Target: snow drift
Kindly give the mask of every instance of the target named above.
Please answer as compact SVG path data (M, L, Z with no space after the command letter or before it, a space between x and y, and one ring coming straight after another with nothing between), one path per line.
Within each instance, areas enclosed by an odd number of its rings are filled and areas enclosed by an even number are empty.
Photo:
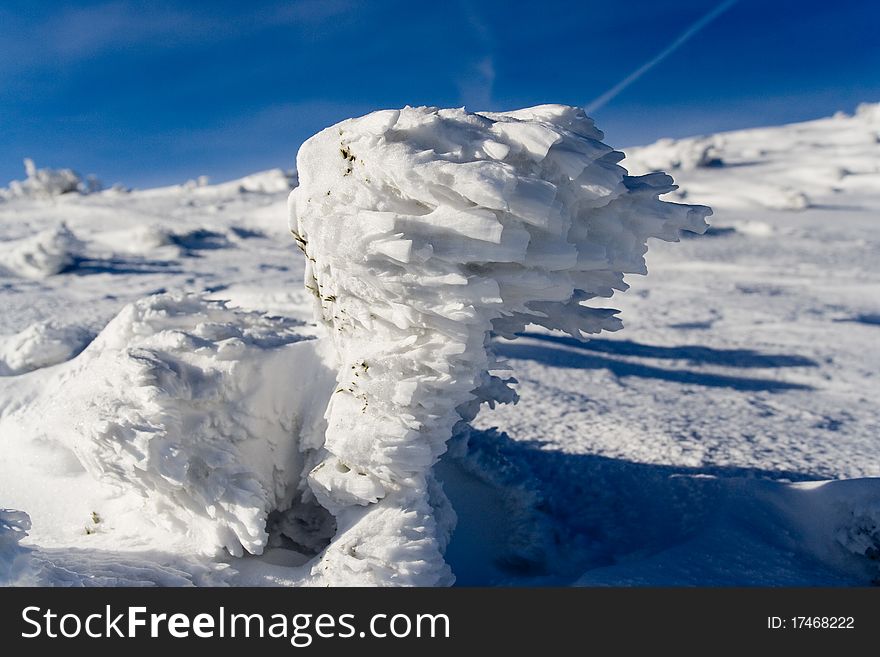
M290 196L290 227L307 257L306 285L315 297L315 314L324 324L335 349L336 389L327 408L323 458L309 473L308 482L321 504L335 514L339 530L323 557L348 574L346 582L433 585L452 581L442 553L454 518L431 471L458 422L472 420L481 402L512 402L516 396L487 346L490 334L512 337L530 323L564 331L577 338L622 326L612 310L585 306L584 302L625 289L624 273L646 273L644 257L649 236L677 242L680 230L703 232L709 208L661 202L657 197L676 188L664 173L631 178L618 163L624 156L601 142L603 135L579 108L549 105L512 112L473 114L462 109L410 108L382 111L332 126L306 141L297 157L300 184Z

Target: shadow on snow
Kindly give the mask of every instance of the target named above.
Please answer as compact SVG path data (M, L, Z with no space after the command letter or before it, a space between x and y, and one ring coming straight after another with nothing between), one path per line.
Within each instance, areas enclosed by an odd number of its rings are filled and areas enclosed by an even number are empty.
M435 468L460 520L446 555L460 586L570 584L591 571L612 573L598 583L620 583L621 573L634 572L627 564L638 562L635 571L659 555L672 565L655 565L647 581L659 585L853 585L854 579L823 564L803 548L784 526L773 504L765 499L786 482L828 478L819 473L718 466L687 467L635 462L595 455L566 453L537 441L515 441L502 431L470 429Z
M521 336L552 345L548 346L526 342L496 341L495 352L505 358L535 361L553 367L577 369L605 369L620 377L637 377L710 387L724 387L740 390L768 391L813 388L809 385L769 379L736 376L681 369L669 369L616 358L621 356L665 360L682 360L694 365L712 365L746 369L750 368L817 367L816 361L798 355L766 354L744 349L717 349L701 346L688 346L668 347L648 345L627 341L597 339L581 342L569 337L544 334L526 333ZM616 357L609 358L599 354L608 354Z

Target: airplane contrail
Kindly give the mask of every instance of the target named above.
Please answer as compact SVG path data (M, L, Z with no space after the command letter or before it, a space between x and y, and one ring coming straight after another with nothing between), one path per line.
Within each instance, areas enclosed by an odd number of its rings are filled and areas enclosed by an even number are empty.
M695 22L683 32L663 50L647 62L631 73L604 93L585 106L585 112L589 114L601 108L643 75L661 62L680 47L688 40L704 28L716 18L736 4L739 0L725 0Z

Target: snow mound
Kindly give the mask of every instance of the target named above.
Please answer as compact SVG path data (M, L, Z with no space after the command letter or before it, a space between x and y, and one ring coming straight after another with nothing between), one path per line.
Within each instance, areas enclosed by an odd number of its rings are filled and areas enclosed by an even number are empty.
M253 193L260 194L272 194L290 191L297 183L296 173L277 168L246 176L242 178L214 185L202 185L198 187L199 192L206 194L220 192Z
M270 511L288 512L301 524L319 525L307 490L304 497L298 487L305 458L301 451L312 428L309 408L323 404L311 389L322 390L321 375L312 345L296 332L300 323L227 307L224 303L181 294L161 294L127 305L39 399L28 414L41 418L46 435L62 436L90 474L108 483L139 491L149 502L157 519L171 518L173 529L191 534L199 550L209 553L224 546L231 554L260 553L268 541L267 522ZM321 540L292 536L305 549L317 549Z
M187 231L154 223L140 224L123 232L129 238L126 243L121 240L122 233L111 232L110 236L116 248L123 248L129 252L136 253L146 253L152 250L175 245L175 239L178 235L185 234Z
M220 183L211 184L208 176L201 176L174 187L176 190L194 194L196 196L203 197L232 196L251 193L269 195L288 192L297 185L297 172L276 168L255 173L236 179Z
M710 136L676 140L667 138L659 140L651 145L636 149L627 156L627 165L635 169L646 171L660 171L673 169L690 170L701 168L723 166L722 154L724 147L724 139L718 136Z
M202 250L211 250L230 246L229 236L223 232L206 227L192 228L184 228L151 224L135 227L129 234L132 238L129 247L129 251L142 253L165 247L171 247L175 257L180 257Z
M79 326L61 324L51 321L43 321L32 324L18 333L7 336L0 336L0 376L16 375L53 365L69 360L80 352L93 337L89 331Z
M12 181L7 189L0 188L0 199L7 200L18 198L49 198L69 193L87 194L102 190L102 184L93 175L84 179L77 173L71 169L37 169L33 161L29 158L24 160L27 178L23 181Z
M29 237L18 240L0 242L0 272L13 276L35 279L39 279L59 274L76 263L83 251L84 245L63 222L54 227L49 228Z
M704 232L709 208L661 202L658 197L675 189L669 176L659 173L633 178L618 163L624 156L601 142L603 135L580 109L552 104L511 112L472 114L462 109L410 108L382 111L340 123L313 136L301 148L296 161L301 183L290 195L290 228L306 256L306 286L314 294L316 316L324 323L335 349L336 389L327 408L323 457L308 474L308 484L321 504L335 514L339 530L322 558L349 583L443 584L452 580L442 554L455 518L431 470L459 421L473 419L481 403L516 401L503 367L487 350L490 332L511 338L531 322L578 337L622 326L612 310L583 306L583 302L626 289L624 273L645 273L646 241L650 236L677 242L680 230Z
M855 116L869 123L880 125L880 103L862 103L857 106Z

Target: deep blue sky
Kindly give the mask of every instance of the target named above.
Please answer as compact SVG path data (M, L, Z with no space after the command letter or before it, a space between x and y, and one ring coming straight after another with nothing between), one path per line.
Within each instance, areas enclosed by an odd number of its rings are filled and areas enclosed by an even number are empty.
M32 156L39 166L68 166L104 179L139 186L176 182L207 173L215 182L274 166L292 167L298 145L312 133L343 118L380 108L422 104L506 110L550 101L584 106L662 50L687 26L718 4L718 0L535 0L433 0L309 0L281 2L58 2L0 0L0 185L23 176L21 158ZM742 0L595 114L608 142L617 147L649 142L663 136L680 136L821 117L840 109L851 111L859 101L880 101L880 0Z

